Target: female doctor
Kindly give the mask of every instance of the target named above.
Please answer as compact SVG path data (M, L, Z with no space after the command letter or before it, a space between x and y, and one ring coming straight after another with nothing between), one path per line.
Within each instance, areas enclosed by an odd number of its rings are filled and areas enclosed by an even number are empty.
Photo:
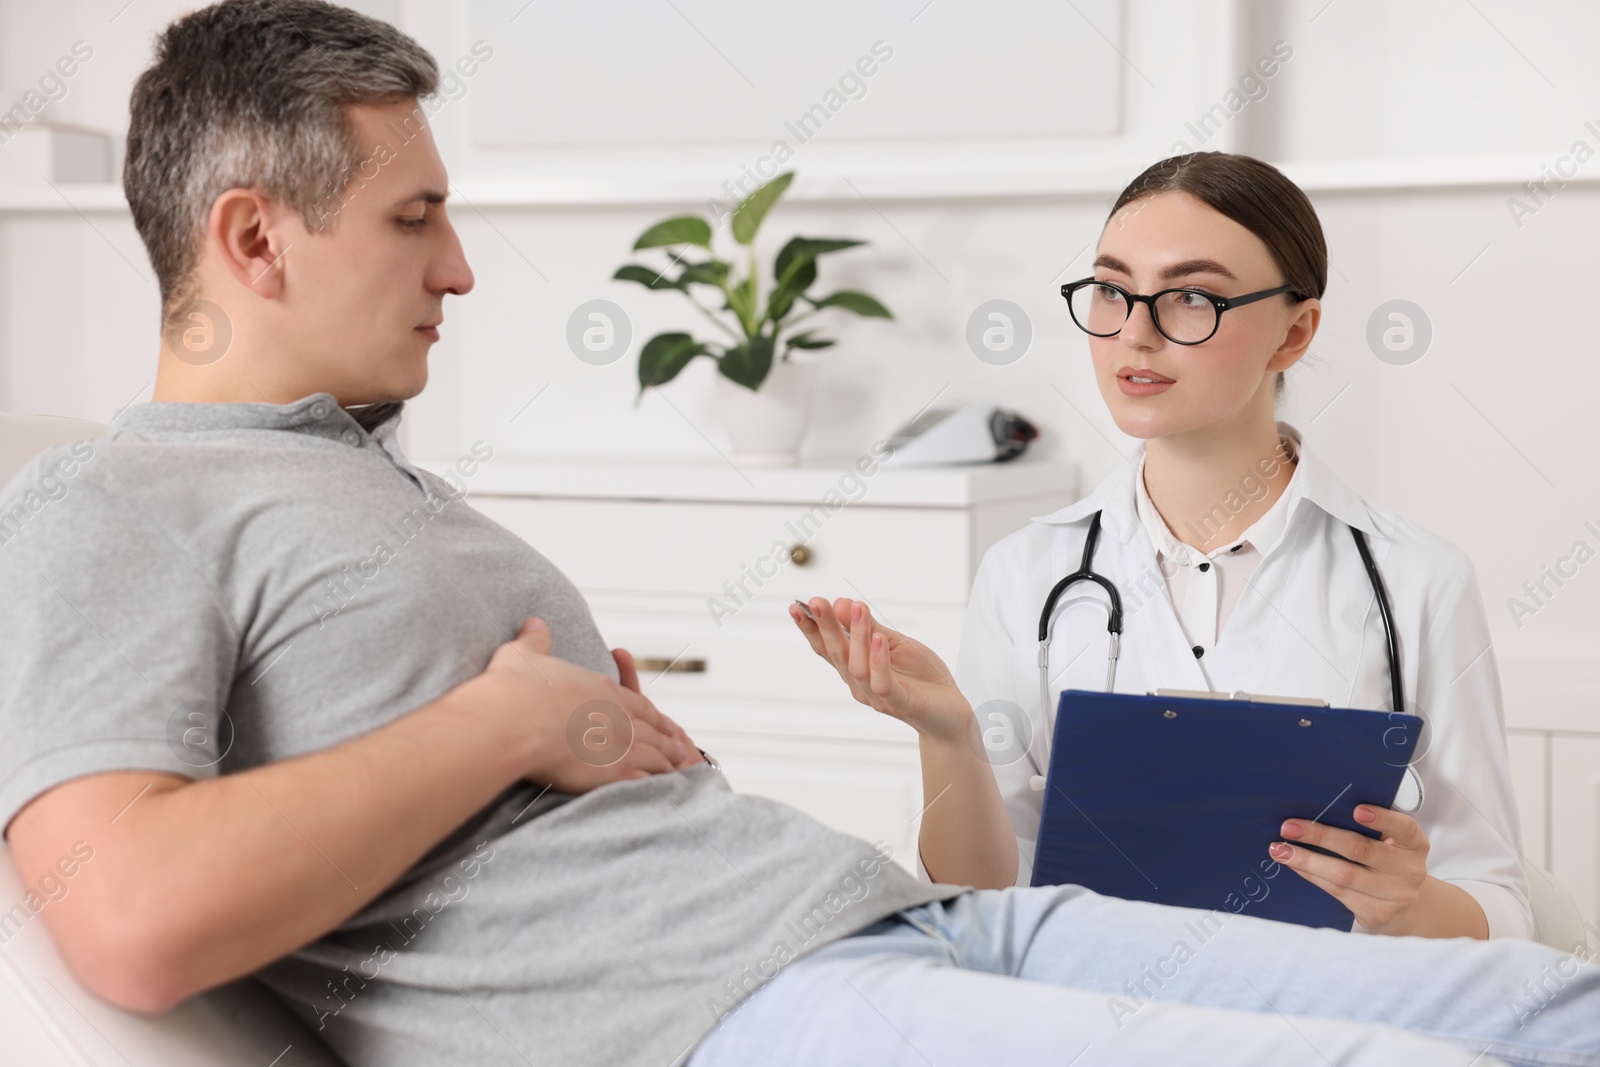
M1152 165L1120 194L1099 240L1092 277L1062 287L1074 322L1084 331L1100 392L1120 430L1143 441L1131 459L1090 494L994 544L982 560L970 598L956 677L927 646L876 621L863 601L815 599L789 612L814 649L837 669L858 701L910 724L919 735L926 810L918 839L921 864L932 879L987 888L1030 882L1056 696L1071 687L1134 693L1169 688L1319 698L1333 706L1394 710L1386 631L1373 573L1387 592L1406 708L1426 721L1414 761L1425 800L1415 814L1360 804L1352 816L1382 834L1379 841L1305 818L1288 819L1263 853L1334 896L1355 914L1357 931L1442 937L1533 936L1503 729L1499 682L1481 597L1469 558L1448 542L1352 492L1274 412L1283 372L1305 355L1319 324L1328 255L1319 220L1304 193L1272 166L1245 156L1204 151ZM1095 581L1076 581L1051 604L1044 694L1040 681L1039 630L1047 595L1066 575L1090 567L1120 592L1122 635L1113 648L1110 595Z

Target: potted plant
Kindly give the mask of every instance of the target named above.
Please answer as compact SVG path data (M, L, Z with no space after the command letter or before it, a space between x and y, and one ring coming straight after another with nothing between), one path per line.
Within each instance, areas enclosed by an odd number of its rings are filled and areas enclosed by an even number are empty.
M805 430L814 389L815 364L795 357L795 353L828 348L835 342L799 325L833 307L862 316L893 319L886 307L867 293L845 290L814 298L810 292L818 277L818 257L866 243L848 239L794 237L776 254L764 302L753 242L764 219L794 178L788 171L764 184L738 205L729 218L732 239L746 250L742 271L712 251L712 224L700 216L677 216L652 225L637 239L633 250L663 249L671 258L662 270L639 264L623 265L613 278L639 283L653 290L677 290L725 335L707 342L684 332L661 332L644 343L638 364L639 391L669 382L696 357L705 356L718 363L718 406L736 453L748 462L793 463ZM695 285L722 299L722 306L713 310L696 295ZM696 248L705 256L689 259Z

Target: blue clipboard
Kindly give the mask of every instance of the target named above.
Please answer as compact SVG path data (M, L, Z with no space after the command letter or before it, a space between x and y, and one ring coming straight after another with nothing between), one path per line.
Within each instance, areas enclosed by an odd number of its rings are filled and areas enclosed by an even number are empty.
M1060 698L1031 885L1080 884L1107 896L1245 914L1308 926L1351 930L1355 916L1334 897L1272 860L1267 851L1287 817L1313 820L1376 837L1382 836L1352 819L1357 803L1392 807L1417 745L1424 720L1406 714L1221 697L1113 694L1067 689Z

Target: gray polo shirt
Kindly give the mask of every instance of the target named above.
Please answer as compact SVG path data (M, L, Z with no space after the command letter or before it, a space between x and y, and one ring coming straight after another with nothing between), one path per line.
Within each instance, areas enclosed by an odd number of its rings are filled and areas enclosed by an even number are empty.
M444 479L410 465L396 444L397 410L367 429L327 393L286 404L142 404L126 410L101 441L54 447L16 475L0 496L0 826L37 794L78 775L138 768L202 778L293 757L364 735L472 678L530 614L551 623L554 655L616 678L615 666L580 594L540 553L463 502L464 491L495 450L479 441ZM909 906L958 894L959 887L923 885L873 847L778 803L732 793L719 772L702 767L604 787L575 798L519 783L457 830L367 908L327 935L257 973L351 1064L399 1067L447 1062L666 1066L705 1035L725 1012L794 957ZM191 891L208 891L202 871Z

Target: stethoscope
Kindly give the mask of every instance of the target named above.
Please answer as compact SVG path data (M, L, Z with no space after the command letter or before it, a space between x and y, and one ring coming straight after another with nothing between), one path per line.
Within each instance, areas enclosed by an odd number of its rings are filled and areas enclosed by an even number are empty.
M1050 629L1058 601L1065 591L1078 582L1089 582L1099 586L1109 598L1107 626L1109 644L1105 692L1113 691L1123 625L1123 613L1120 595L1115 585L1109 579L1093 570L1093 559L1100 533L1102 513L1097 511L1092 518L1085 542L1079 569L1058 581L1046 597L1039 624L1038 662L1040 691L1040 707L1048 728L1052 721L1048 674ZM1349 526L1355 541L1377 601L1386 636L1386 644L1393 710L1404 714L1405 706L1398 646L1389 601L1366 539L1359 529ZM1421 801L1421 783L1412 770L1409 775L1417 791L1417 806ZM1041 780L1034 788L1044 787Z

